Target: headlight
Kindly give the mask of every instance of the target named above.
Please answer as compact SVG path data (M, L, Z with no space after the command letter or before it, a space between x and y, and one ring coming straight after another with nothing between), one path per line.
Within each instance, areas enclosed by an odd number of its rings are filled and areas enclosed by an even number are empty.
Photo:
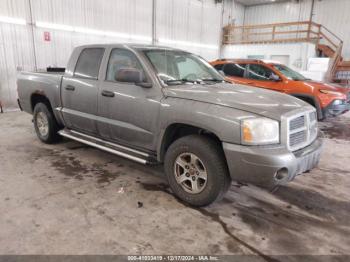
M327 90L322 90L321 88L320 92L326 94L338 95L339 96L343 95L343 93L335 91Z
M343 100L341 100L337 99L333 101L333 105L342 105L343 104Z
M251 145L257 145L276 144L280 142L280 137L279 122L268 118L249 118L251 119L246 119L241 122L241 126L242 132L241 136L242 144Z

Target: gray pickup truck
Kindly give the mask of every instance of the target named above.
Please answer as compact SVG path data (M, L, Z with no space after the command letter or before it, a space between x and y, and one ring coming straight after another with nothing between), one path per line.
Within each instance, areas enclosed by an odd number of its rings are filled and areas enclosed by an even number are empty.
M145 45L118 44L114 45L92 45L79 47L74 50L64 73L37 73L24 72L19 75L18 84L19 104L24 111L34 115L34 125L38 138L45 143L53 143L63 136L132 160L145 164L153 164L164 163L165 174L173 193L182 200L194 206L205 206L221 198L228 189L232 180L256 184L270 189L290 181L297 175L310 170L319 163L322 142L318 135L318 127L315 109L304 102L288 95L257 88L227 83L221 75L202 58L190 53L172 48Z

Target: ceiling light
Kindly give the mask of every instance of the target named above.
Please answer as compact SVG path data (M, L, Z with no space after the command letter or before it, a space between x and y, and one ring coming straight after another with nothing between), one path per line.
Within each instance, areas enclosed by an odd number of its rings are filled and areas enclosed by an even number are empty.
M119 38L132 39L143 41L151 42L152 38L148 36L141 35L137 35L122 33L110 31L105 31L88 28L82 27L76 27L60 24L56 24L44 22L37 22L34 24L38 27L57 30L67 31L80 33L85 34L97 35L102 36L107 36Z
M0 22L12 24L25 25L26 25L26 20L21 18L16 18L10 17L0 16Z
M74 31L74 28L71 26L60 24L49 23L43 22L37 22L34 24L38 27L50 29L60 30L67 31Z

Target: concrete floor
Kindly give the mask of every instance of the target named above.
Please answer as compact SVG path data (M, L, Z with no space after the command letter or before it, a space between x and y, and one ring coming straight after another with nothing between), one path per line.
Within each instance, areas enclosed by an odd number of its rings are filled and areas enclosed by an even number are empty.
M161 167L155 168L144 166L78 143L66 140L56 145L45 145L37 139L32 126L30 115L20 112L0 114L0 254L219 254L256 254L261 256L283 254L350 254L350 114L321 124L326 136L320 167L298 178L293 182L272 194L250 185L233 185L224 200L202 209L189 208L178 201L170 194L164 179Z

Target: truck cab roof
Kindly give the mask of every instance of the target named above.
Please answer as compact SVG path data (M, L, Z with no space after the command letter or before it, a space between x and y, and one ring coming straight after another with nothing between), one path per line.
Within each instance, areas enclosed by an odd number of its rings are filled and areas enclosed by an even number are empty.
M168 50L181 51L185 52L183 50L166 46L154 45L147 44L127 43L110 43L106 44L92 44L79 46L78 48L84 49L85 48L103 47L105 48L109 47L116 48L128 48L138 50L155 49L164 50Z

